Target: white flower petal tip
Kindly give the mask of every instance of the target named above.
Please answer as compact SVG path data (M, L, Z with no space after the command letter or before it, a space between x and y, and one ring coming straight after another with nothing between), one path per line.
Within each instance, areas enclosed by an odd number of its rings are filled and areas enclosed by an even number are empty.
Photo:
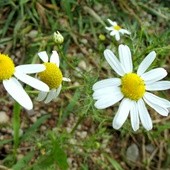
M4 80L3 83L3 84L8 93L23 107L28 110L30 110L34 107L33 106L32 102L30 98L21 85L16 78L13 77L8 80Z
M104 109L109 107L120 101L123 97L123 94L122 96L121 92L118 91L116 95L116 92L115 95L105 95L98 100L96 101L94 106L98 109Z
M130 111L130 115L132 128L135 132L136 131L139 129L139 115L137 107L137 103L133 101L132 100L132 105Z
M121 29L119 32L122 34L126 34L130 35L132 33L130 32L129 31L125 29Z
M128 46L124 45L120 44L122 45L119 45L118 49L119 53L120 61L124 69L125 73L127 73L132 72L133 68L132 61L131 52Z
M139 116L142 124L147 131L151 130L153 127L152 121L147 109L142 99L140 99L137 103L138 110L139 112Z
M108 31L112 31L112 27L106 27L104 28L108 30Z
M125 73L120 62L119 61L116 57L111 50L107 49L104 51L105 60L106 59L109 64L116 73L121 76L125 74Z
M46 104L50 102L55 98L56 90L57 89L53 89L49 91L51 92L48 93L46 100L45 98L44 104L45 102Z
M60 93L62 86L61 84L58 89L57 89L55 94L54 95L54 99L56 99Z
M26 64L24 65L16 66L15 69L16 72L18 72L26 74L38 73L43 71L47 68L42 64Z
M59 67L60 62L58 53L56 52L58 51L52 51L52 54L50 58L50 62L53 63L54 63Z
M62 80L67 82L71 82L71 79L64 77L63 76Z
M126 120L129 114L129 112L131 108L131 104L132 104L130 100L125 98L120 104L118 111L115 116L113 120L112 125L114 129L118 129L122 127L122 126Z
M156 56L156 55L155 51L153 51L149 53L144 59L139 66L137 72L138 75L142 75L149 67L153 62L155 60Z
M130 35L131 35L131 32L124 29L124 33Z
M41 51L43 52L39 52L38 55L43 62L48 62L48 56L46 51Z
M47 94L47 92L45 92L41 91L40 93L39 91L38 97L35 99L38 101L42 101L46 98Z
M101 80L97 82L92 86L92 90L96 90L104 88L112 86L110 87L117 87L121 85L121 79L117 78L108 78L110 79Z
M117 24L117 22L113 21L108 18L107 20L112 26L116 26Z
M57 51L53 50L55 51L52 51L53 55L55 55L55 57L59 56Z
M144 95L144 101L152 108L161 115L164 116L168 116L168 112L169 112L167 108L166 107L162 107L162 104L161 106L154 103L151 102L153 101L148 100Z
M157 69L153 69L141 75L142 79L146 82L144 83L147 84L155 83L155 82L160 80L167 76L167 71L163 68L155 68Z
M157 81L159 82L154 82L156 83L146 85L146 90L151 91L153 91L166 90L170 89L170 81Z
M115 33L115 38L118 42L120 39L120 34L118 33L116 35Z
M149 54L151 58L152 56L155 60L156 56L156 52L154 51L151 51Z
M18 79L34 88L41 91L48 92L49 90L49 89L48 85L47 85L41 81L28 75L17 72L15 72L15 75Z
M169 112L170 114L170 107L167 108Z
M167 100L163 98L157 96L151 93L147 92L146 91L144 95L144 99L145 99L150 103L154 104L158 106L166 108L170 107L170 102Z

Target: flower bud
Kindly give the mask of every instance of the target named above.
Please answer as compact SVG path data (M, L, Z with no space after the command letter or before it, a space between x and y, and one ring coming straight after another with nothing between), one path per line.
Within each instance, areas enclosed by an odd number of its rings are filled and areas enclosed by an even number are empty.
M101 34L100 33L99 38L101 41L105 41L106 38L105 35Z
M55 31L53 36L55 43L60 44L62 44L64 42L64 38L60 33L58 30L57 33Z

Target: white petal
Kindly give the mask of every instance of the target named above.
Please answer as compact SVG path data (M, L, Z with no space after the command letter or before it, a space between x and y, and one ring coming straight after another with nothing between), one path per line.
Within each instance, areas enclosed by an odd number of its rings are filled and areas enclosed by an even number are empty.
M112 26L110 27L105 27L106 29L110 31L114 30Z
M46 68L43 64L28 64L24 65L20 65L15 67L15 71L23 73L28 74L36 73L44 71Z
M147 92L146 91L144 95L144 99L145 99L151 103L152 103L161 107L165 107L166 108L170 107L170 102L167 100L159 97L151 93Z
M169 112L167 108L163 107L160 106L155 104L148 100L146 100L148 99L144 97L144 101L157 112L161 115L163 116L167 116Z
M18 79L34 88L41 91L48 92L49 91L49 87L44 83L43 82L28 75L16 72L14 74Z
M120 63L116 57L111 50L106 49L104 52L104 55L107 61L112 68L118 75L123 76L125 73L122 68L121 64Z
M95 103L95 107L98 109L103 109L113 105L119 101L124 97L122 94L123 93L118 93L113 96L106 96L104 99L104 97L99 100Z
M156 54L155 51L153 51L149 53L144 59L139 66L137 72L138 75L142 75L149 67L155 59L156 58Z
M43 52L39 52L38 54L40 58L43 62L48 62L48 56L46 51L41 51Z
M97 90L98 89L107 87L112 86L120 86L121 84L121 79L117 78L111 78L107 79L101 80L95 83L92 88L93 90Z
M48 103L54 99L55 97L56 89L54 89L50 90L50 91L47 96L47 97L44 102L45 103L47 104Z
M61 90L62 86L61 84L56 91L56 93L54 95L54 99L57 98Z
M165 76L166 78L167 72L165 69L161 68L155 68L157 69L153 69L141 75L142 78L145 82L145 84L150 84L160 80L164 78Z
M154 84L150 84L146 85L146 90L152 91L165 90L170 89L170 81L160 81L156 82L152 83Z
M7 91L20 105L29 110L30 110L34 107L33 106L32 102L30 98L21 85L16 78L13 77L8 80L4 80L3 83L4 86Z
M40 93L39 91L38 97L35 99L38 101L43 101L46 97L48 93L46 92L41 91Z
M132 105L130 111L131 123L133 130L136 131L139 129L139 115L137 107L137 103L134 101L133 100Z
M119 41L120 39L120 35L118 31L115 35L116 40Z
M111 36L115 36L118 32L117 30L112 30L110 33Z
M95 90L95 91L92 96L94 98L92 99L98 100L104 98L106 98L110 96L120 95L121 91L120 92L120 88L116 87L108 86L110 87L106 87L102 89Z
M114 129L118 129L123 125L127 118L130 110L131 108L131 100L130 100L126 98L125 99L124 98L120 104L118 111L115 116L113 120L112 125Z
M67 82L71 82L71 79L64 77L63 76L62 80Z
M118 31L123 34L127 34L130 35L131 34L128 30L124 29L122 29Z
M151 118L145 105L142 99L140 99L139 101L138 99L137 105L139 113L139 116L142 124L146 130L151 130L152 128L153 127Z
M56 52L58 51L52 51L52 54L50 58L50 62L53 63L54 63L59 67L60 62L58 53Z
M168 110L170 114L170 106L168 109Z
M114 26L117 26L117 22L113 21L109 19L107 19L110 24Z
M124 68L126 73L132 72L133 68L132 63L132 59L130 50L128 46L124 45L120 44L122 45L119 45L119 49L118 47L120 61L123 67Z

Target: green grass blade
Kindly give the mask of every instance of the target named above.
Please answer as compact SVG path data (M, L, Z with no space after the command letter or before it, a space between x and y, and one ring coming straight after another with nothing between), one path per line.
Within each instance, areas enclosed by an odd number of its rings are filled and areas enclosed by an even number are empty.
M123 169L119 163L114 159L113 159L108 156L106 156L109 161L115 169L116 170L123 170Z
M10 24L11 24L13 18L16 11L16 9L13 9L10 13L6 21L5 20L5 24L2 30L2 37L4 37L8 29Z
M43 116L36 121L30 128L26 130L25 134L22 136L21 140L23 140L27 139L30 135L32 133L36 131L39 126L49 118L50 118L50 115L45 115Z
M34 152L29 152L29 154L28 152L26 156L25 156L16 163L12 168L14 170L21 170L22 168L26 168L29 162L32 158L34 154Z

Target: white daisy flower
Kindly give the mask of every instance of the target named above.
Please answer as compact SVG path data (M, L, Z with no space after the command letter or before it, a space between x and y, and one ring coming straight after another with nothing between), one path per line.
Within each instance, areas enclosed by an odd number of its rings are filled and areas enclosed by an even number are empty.
M40 58L44 63L42 64L44 64L46 68L44 72L38 73L38 77L39 77L41 81L45 82L50 88L50 89L49 93L45 92L40 92L37 98L38 101L43 101L43 99L45 103L48 103L54 99L57 98L60 92L62 87L61 83L63 82L61 81L72 81L68 78L63 77L61 70L59 69L60 59L59 61L59 56L57 52L58 51L52 51L52 56L51 54L50 60L48 60L48 56L46 52L47 51L41 51L43 52L39 52L38 54Z
M15 66L12 59L7 55L1 54L0 52L0 80L3 83L4 87L7 91L20 105L29 110L31 110L33 107L32 101L21 85L18 80L20 80L25 83L36 89L47 92L48 90L49 92L49 87L44 83L26 74L29 74L41 72L46 69L45 68L44 65L40 64L29 64L17 66L15 68Z
M122 29L118 24L117 26L117 22L113 21L112 21L109 19L107 19L108 21L111 25L110 27L104 27L108 30L111 31L110 34L111 36L115 36L116 40L119 41L120 39L120 34L124 34L122 35L126 34L130 35L131 33L125 29Z
M165 90L170 89L170 81L159 81L164 78L167 74L166 70L162 68L153 69L147 72L146 71L151 64L154 60L157 54L153 51L149 53L146 57L141 63L138 68L137 73L133 73L133 68L131 54L129 47L125 45L120 45L118 49L119 51L119 61L116 57L111 50L105 49L104 54L105 58L114 71L122 78L111 78L103 80L96 82L93 86L94 93L93 94L93 98L98 101L95 102L95 107L99 109L103 109L115 104L120 101L121 101L118 111L115 116L112 124L113 128L118 129L122 126L130 113L131 123L133 130L135 131L139 129L139 120L147 131L152 129L152 121L144 102L145 102L162 116L167 116L169 111L167 110L170 106L170 102L153 94L147 91Z

